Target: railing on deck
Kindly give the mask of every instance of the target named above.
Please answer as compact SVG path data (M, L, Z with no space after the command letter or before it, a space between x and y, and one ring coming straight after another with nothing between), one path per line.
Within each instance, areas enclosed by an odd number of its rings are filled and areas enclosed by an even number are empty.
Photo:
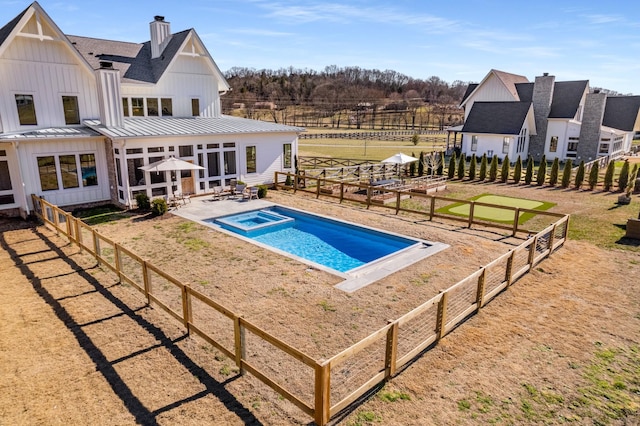
M318 425L324 425L335 415L356 401L382 381L390 379L400 369L480 309L500 292L512 284L565 242L568 230L568 216L541 212L535 213L551 215L558 220L523 243L426 302L350 347L326 360L316 360L246 320L239 314L206 296L115 242L102 235L90 226L54 205L33 194L34 210L39 218L82 249L95 257L97 261L117 274L121 282L126 282L145 296L147 303L157 305L184 325L188 333L194 333L235 361L240 373L249 372L313 418ZM161 286L175 289L172 297L153 290ZM516 219L511 229L519 231ZM436 217L431 203L430 218ZM478 222L469 219L470 225Z

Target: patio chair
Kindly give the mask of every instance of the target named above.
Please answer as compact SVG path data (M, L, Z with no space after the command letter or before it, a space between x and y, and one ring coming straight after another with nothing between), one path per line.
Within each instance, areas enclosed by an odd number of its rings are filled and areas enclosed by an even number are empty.
M253 198L258 199L258 188L256 187L251 187L249 188L243 192L243 194L242 198L245 199L250 200Z
M213 189L212 199L213 201L218 200L222 200L222 195L223 197L224 190L222 186L215 186Z
M235 190L232 189L232 193L233 195L240 194L242 197L247 186L244 184L238 184L235 186Z

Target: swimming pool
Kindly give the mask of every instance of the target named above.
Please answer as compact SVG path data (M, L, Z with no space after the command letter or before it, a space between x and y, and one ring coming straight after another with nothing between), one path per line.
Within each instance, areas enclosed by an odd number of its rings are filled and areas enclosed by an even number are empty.
M304 261L345 278L359 278L358 283L353 284L358 287L404 267L447 247L441 243L435 243L390 233L289 208L278 206L272 206L267 208L210 219L205 221L257 244Z

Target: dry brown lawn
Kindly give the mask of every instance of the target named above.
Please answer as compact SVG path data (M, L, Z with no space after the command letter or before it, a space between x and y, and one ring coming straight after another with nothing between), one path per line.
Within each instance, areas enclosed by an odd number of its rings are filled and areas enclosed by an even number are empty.
M507 185L452 184L446 195L462 198L488 192L558 203L552 210L577 216L571 230L581 240L572 240L537 267L355 409L336 419L341 424L520 424L524 423L637 424L640 399L640 262L638 245L620 239L625 218L638 216L638 197L628 206L616 208L614 194ZM307 424L310 419L250 375L237 376L234 363L196 337L185 336L180 324L160 310L145 306L145 299L130 286L118 284L116 278L47 228L5 220L0 239L0 316L0 424ZM175 216L152 220L135 214L99 226L100 231L285 341L317 359L330 357L451 285L522 241L491 230L467 229L458 223L428 222L415 215L394 215L391 210L371 209L279 191L269 191L271 201L446 244L452 247L350 295L335 289L337 277ZM612 235L603 249L590 242L589 227L595 235Z

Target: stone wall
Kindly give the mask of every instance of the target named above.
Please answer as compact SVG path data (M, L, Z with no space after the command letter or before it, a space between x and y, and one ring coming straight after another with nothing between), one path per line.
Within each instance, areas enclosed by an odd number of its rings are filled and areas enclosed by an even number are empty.
M555 77L544 73L544 75L535 78L533 94L533 106L535 119L536 135L531 134L529 144L529 154L533 156L534 160L540 160L543 154L544 154L549 113L551 108L551 102L553 98L553 92L555 81Z

